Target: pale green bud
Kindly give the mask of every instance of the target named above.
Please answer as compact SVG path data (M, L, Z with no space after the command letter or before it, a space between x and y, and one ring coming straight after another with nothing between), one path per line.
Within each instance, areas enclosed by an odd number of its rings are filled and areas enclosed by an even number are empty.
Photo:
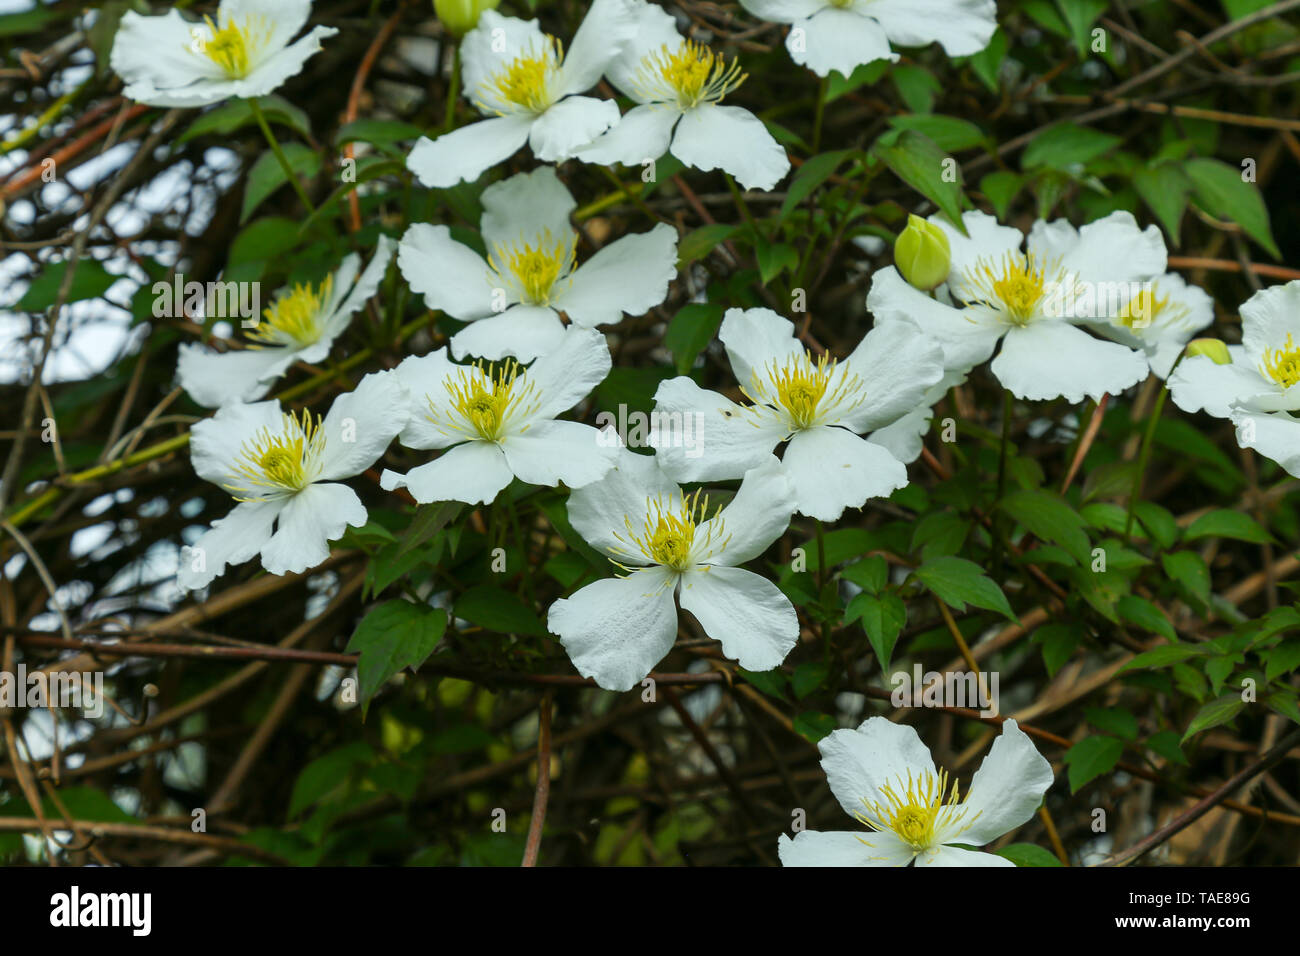
M496 8L501 0L434 0L435 11L439 19L454 37L459 38L475 27L482 13L487 10Z
M947 280L951 265L951 254L949 241L944 231L936 225L915 215L909 215L909 222L896 241L894 249L895 264L902 275L915 288L928 292Z
M1231 363L1231 358L1226 345L1223 341L1212 338L1199 338L1189 342L1186 347L1186 353L1188 357L1199 355L1203 355L1211 359L1214 363L1222 365Z

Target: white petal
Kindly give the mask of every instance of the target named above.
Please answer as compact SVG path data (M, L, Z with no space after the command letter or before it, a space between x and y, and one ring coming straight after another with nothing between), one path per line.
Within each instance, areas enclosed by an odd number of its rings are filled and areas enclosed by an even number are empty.
M355 389L336 398L320 426L326 444L321 460L320 480L333 481L357 475L372 466L406 424L407 400L399 379L392 370L366 374Z
M606 553L617 552L621 554L627 549L626 537L629 526L639 533L645 522L649 498L681 500L680 488L660 470L654 458L623 450L617 455L615 468L599 481L583 487L570 495L567 505L568 518L577 532L596 549ZM634 561L632 555L619 558L623 563L647 563L643 557Z
M791 24L814 15L819 11L831 7L830 0L741 0L741 6L758 19L776 23Z
M371 261L353 286L351 277L341 267L334 277L335 284L334 295L343 299L321 320L333 337L342 331L352 317L375 293L383 280L397 245L390 237L381 235ZM356 256L348 256L353 262L352 270L355 275Z
M1228 346L1232 362L1220 366L1207 356L1190 356L1183 359L1169 377L1167 384L1172 400L1182 410L1193 413L1203 409L1213 417L1228 418L1235 402L1247 402L1256 396L1276 394L1279 390L1275 384L1265 378L1248 360L1246 350L1239 346Z
M683 376L664 381L657 389L648 442L654 448L662 468L677 481L688 482L739 478L769 457L777 443L786 437L786 426L780 418L761 409L751 411L716 392L701 389L691 378Z
M752 572L734 567L713 566L704 569L689 571L681 576L680 605L696 617L708 637L720 641L724 655L751 671L765 671L779 666L798 641L800 631L797 616L789 599L770 581Z
M966 279L967 273L971 272L981 259L1001 261L1008 253L1019 252L1024 236L1019 229L999 224L995 217L976 210L963 213L962 221L969 235L964 237L942 214L933 214L928 220L942 229L949 240L951 258L950 273L948 283L953 295L959 300L968 301L978 297Z
M206 407L213 408L234 402L252 402L264 396L273 382L297 361L301 350L284 348L248 349L218 353L201 344L185 343L179 351L177 372L180 384L195 402Z
M934 412L930 404L925 404L898 419L890 425L872 432L867 438L869 442L883 447L895 458L905 464L912 464L921 454L924 447L924 436L929 431Z
M940 867L1015 867L1011 861L994 853L968 850L953 846L937 846L917 856L915 865L919 867L929 866Z
M619 121L619 109L613 101L583 96L569 96L552 106L539 116L531 129L529 139L534 155L543 162L558 162L572 157L579 148L586 146Z
M677 29L675 19L661 6L651 3L636 3L634 31L620 54L610 61L606 68L606 74L610 81L620 92L639 103L645 102L645 98L639 91L638 75L647 56L662 54L666 45L669 53L674 53L685 42Z
M761 554L787 530L795 505L793 489L783 471L782 463L768 454L765 461L746 472L737 494L717 516L699 524L695 534L696 549L691 553L692 560L702 564L736 566L747 562Z
M563 340L564 326L554 310L546 307L516 305L502 312L473 322L452 337L450 343L453 355L460 360L471 354L494 362L511 356L522 362L528 362L558 347Z
M130 86L138 84L143 88L163 88L183 86L190 82L201 80L216 81L225 79L225 72L207 57L193 50L195 43L207 35L205 28L182 17L179 11L173 9L161 16L143 16L133 10L128 10L123 14L115 36L110 57L111 68Z
M1239 308L1242 324L1242 343L1252 364L1259 363L1266 349L1276 349L1284 346L1288 335L1292 336L1296 343L1300 345L1300 279L1278 286L1274 286L1255 293Z
M881 428L916 410L923 402L930 388L944 377L944 353L937 341L927 336L911 321L895 321L876 326L869 332L845 363L845 374L859 378L866 389L866 401L841 415L841 419L846 426L860 433Z
M398 250L398 265L403 276L413 291L424 295L426 306L432 310L445 312L456 319L469 320L491 315L492 290L498 279L483 259L467 246L452 240L448 226L419 223L410 226L402 238Z
M1276 462L1293 476L1300 476L1300 422L1285 414L1258 414L1243 410L1235 410L1231 416L1236 429L1237 440L1241 447L1251 448Z
M862 6L863 12L879 21L893 43L905 46L922 46L937 40L950 56L963 56L976 53L987 47L997 26L995 0L876 0Z
M799 512L824 521L838 520L846 508L859 508L870 498L887 496L908 483L906 467L881 445L872 443L842 428L818 426L796 433L790 441L782 459L785 472L793 487Z
M946 811L942 811L936 823L936 836L942 842L958 842L978 846L987 844L1031 819L1041 803L1044 794L1053 783L1054 777L1050 763L1039 753L1030 739L1018 726L1014 719L1007 719L984 760L972 779L966 799L960 806L961 819L951 826L945 819Z
M806 20L798 21L787 36L786 45L793 60L825 78L833 69L847 77L858 66L880 59L898 60L897 55L892 53L885 30L874 20L851 10L828 7Z
M562 293L555 304L574 322L587 326L615 323L621 320L623 314L639 316L663 302L667 295L669 283L676 275L677 232L671 225L660 223L647 233L627 235L607 245L574 272L571 286Z
M684 113L676 129L670 151L685 164L704 171L720 168L731 175L746 189L770 190L789 172L790 163L783 147L774 139L760 120L747 110L739 107L704 104Z
M514 478L502 450L495 443L473 440L449 449L433 461L416 467L404 475L386 469L381 476L381 487L387 490L406 488L419 504L453 500L474 504L491 502Z
M561 482L571 488L580 488L602 478L614 465L619 448L601 443L599 431L589 426L575 421L537 421L524 432L511 435L500 443L508 464L516 477L529 484L554 486Z
M237 81L235 95L247 99L260 97L270 93L279 87L289 78L298 74L307 60L321 50L321 41L335 35L339 32L336 28L319 26L313 28L308 34L262 62L241 80Z
M1062 397L1072 403L1082 402L1085 396L1096 401L1104 394L1117 394L1142 381L1148 375L1148 366L1144 355L1117 343L1102 341L1063 321L1040 319L1026 326L1013 328L1005 335L1001 351L990 368L1001 383L1020 399L1044 400Z
M1003 328L975 320L977 316L938 301L913 287L891 266L875 271L866 306L880 324L902 320L915 323L924 334L940 344L944 354L943 360L945 369L967 371L991 357Z
M214 579L224 573L226 567L243 563L258 554L271 536L275 517L285 505L284 499L270 501L240 503L226 516L213 522L212 527L201 536L192 547L182 550L177 583L182 589L191 590L205 587ZM201 565L197 570L195 564L201 561Z
M475 27L464 36L460 50L463 89L466 99L473 103L480 95L480 87L491 79L492 75L503 69L520 56L542 51L547 36L539 28L537 19L527 20L504 16L495 10L486 10L481 15Z
M1151 279L1166 273L1167 253L1160 228L1152 224L1142 231L1131 213L1121 210L1086 225L1077 231L1064 219L1049 224L1042 220L1036 221L1029 236L1027 248L1031 254L1048 262L1057 261L1080 280L1089 283L1122 282Z
M854 817L865 812L864 800L889 803L880 792L882 786L890 785L897 791L899 781L907 782L909 772L913 780L935 773L933 759L913 727L894 723L882 717L872 717L863 722L856 730L837 729L820 741L821 763L832 792L846 813Z
M548 611L547 628L559 637L576 669L585 677L594 678L598 685L608 690L625 691L636 685L672 649L677 633L677 613L673 598L673 574L667 569L656 567L638 571L623 578L606 578L584 587L569 598L557 600Z
M509 157L527 142L535 117L531 114L517 114L480 120L439 136L435 141L423 136L413 148L407 159L407 166L425 186L432 188L448 188L462 181L474 181L486 170Z
M596 85L609 62L620 54L623 47L636 31L639 4L629 0L593 0L566 53L561 74L561 89L566 93L579 93L590 89Z
M312 0L222 0L219 6L221 18L243 22L250 17L260 17L271 26L267 47L277 49L287 45L306 24L312 11Z
M348 526L359 527L366 523L367 512L356 493L346 485L331 483L311 484L288 499L278 517L277 530L262 550L263 568L274 574L300 573L325 561L329 555L329 542L342 536Z
M778 856L783 866L795 867L903 866L911 861L914 852L891 832L824 832L803 830L792 838L782 833L778 842Z
M802 356L807 349L795 336L795 327L791 321L766 308L733 309L726 312L719 330L719 339L726 349L734 376L741 387L752 391L756 379L765 382L772 367L781 367L791 359Z
M569 216L577 205L573 197L557 176L554 167L542 166L531 172L514 175L483 190L481 201L484 211L481 223L481 230L485 245L489 251L499 244L514 244L524 241L536 244L536 237L548 232L556 239L575 237Z
M413 449L440 449L463 442L471 435L463 425L463 419L452 410L448 384L458 384L464 379L484 379L483 373L475 367L453 364L445 347L424 356L408 356L392 371L406 392L406 423L398 437L401 444Z
M212 417L196 423L191 429L190 453L193 468L200 477L224 488L242 482L235 477L233 467L245 443L264 428L279 433L283 420L283 414L279 402L272 400L248 404L235 403L224 406Z
M575 151L574 156L585 163L603 165L618 163L629 166L641 165L657 159L668 151L674 125L681 114L673 106L665 104L637 105L625 114L618 123L591 143Z
M525 381L531 385L537 406L535 417L540 419L553 418L586 398L597 385L605 379L611 369L612 361L604 335L597 331L579 326L568 326L556 346L538 359L527 369Z

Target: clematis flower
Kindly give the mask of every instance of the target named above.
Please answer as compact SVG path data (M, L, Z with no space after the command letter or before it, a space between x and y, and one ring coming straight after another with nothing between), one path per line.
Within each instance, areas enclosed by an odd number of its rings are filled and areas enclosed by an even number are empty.
M987 47L997 26L995 0L741 0L742 6L756 17L767 21L792 25L785 42L794 61L825 77L833 69L847 76L858 66L880 59L898 60L890 45L921 46L937 41L951 57L974 54Z
M129 99L161 107L199 107L231 98L258 98L271 92L300 71L306 60L321 49L320 41L339 32L335 28L318 26L295 42L290 42L306 23L312 11L312 0L221 0L215 19L207 16L202 23L185 20L176 9L161 16L143 16L130 9L122 17L110 54L110 66L127 83L123 94Z
M651 161L669 151L686 165L703 170L722 168L748 189L771 190L790 170L789 158L761 121L745 108L718 104L747 78L737 63L679 35L673 17L658 6L636 0L636 33L604 70L613 85L637 103L614 128L574 154L587 163L635 165Z
M831 789L844 811L869 829L866 833L801 831L792 839L783 833L778 840L778 854L783 866L906 866L914 861L919 866L1015 866L1011 861L994 854L960 848L950 844L985 845L1031 819L1054 780L1051 766L1013 719L1008 719L974 777L964 800L943 770L936 770L930 754L914 728L877 716L864 721L856 730L836 730L820 741L821 763Z
M794 324L768 309L728 310L718 332L743 395L752 403L743 406L716 392L702 389L686 376L662 382L655 395L657 419L671 427L652 430L650 440L665 471L678 481L699 481L738 477L767 459L778 444L788 441L780 467L792 485L797 511L824 520L837 520L846 507L861 507L870 497L886 496L907 484L906 466L884 445L858 436L892 424L920 407L929 389L944 377L942 349L905 320L874 328L845 362L811 355L796 338ZM701 455L678 440L671 426L688 420L695 424L695 447L704 449Z
M339 538L349 526L364 526L368 512L354 491L339 481L361 473L373 464L404 425L402 388L390 371L365 376L354 391L338 396L323 419L306 412L284 413L278 401L228 405L192 428L191 455L197 475L229 492L238 504L183 552L178 584L188 590L205 587L228 567L261 555L263 568L274 574L298 573L320 564L329 556L329 541Z
M418 502L457 500L472 504L490 501L516 477L527 483L554 486L561 482L575 489L602 478L614 464L617 447L603 444L595 427L554 418L583 399L611 370L611 358L602 334L589 328L569 327L558 347L525 370L511 359L495 370L451 364L445 348L422 357L408 356L394 371L409 395L407 422L398 439L405 446L420 449L447 449L438 458L403 475L386 469L380 478L383 489L407 488Z
M576 266L577 233L568 219L576 203L549 166L493 184L483 192L481 229L488 258L453 240L446 225L412 224L399 244L398 265L413 291L424 294L427 306L472 324L451 337L451 351L458 359L470 354L495 361L510 355L526 363L556 347L563 336L562 312L575 324L589 327L619 322L623 314L640 315L663 301L676 271L676 230L662 222L646 233L625 236L605 246L581 266Z
M935 299L909 285L893 266L875 272L866 305L880 324L909 318L943 346L945 369L966 372L989 358L1001 341L1001 350L990 366L995 377L1018 398L1036 400L1063 397L1074 403L1123 390L1145 379L1149 367L1143 354L1122 344L1099 340L1074 325L1076 319L1093 317L1100 292L1108 302L1115 290L1126 290L1130 300L1146 283L1164 273L1168 257L1158 227L1139 228L1132 214L1117 211L1078 230L1063 220L1036 222L1028 237L1028 253L1019 250L1025 236L1017 229L1000 225L992 216L973 210L962 215L969 236L962 235L939 214L930 218L948 234L952 261L948 280Z
M614 102L578 95L595 86L606 66L634 29L631 0L594 0L566 55L559 40L540 31L537 20L522 21L487 9L461 43L462 79L466 98L487 118L444 134L435 140L420 138L408 158L407 166L429 188L443 188L473 180L529 142L535 156L544 162L564 161L620 119Z
M217 407L234 402L251 402L264 396L276 379L299 361L314 363L326 358L335 339L345 330L352 316L364 305L380 285L397 244L382 235L371 261L359 278L360 258L355 254L348 255L337 269L316 286L302 284L281 290L256 326L248 331L249 348L221 353L201 344L188 343L179 347L178 374L180 384L200 406Z
M605 478L572 493L567 512L575 530L627 572L625 576L603 579L550 606L547 627L558 635L576 669L605 689L624 691L636 685L673 647L679 623L673 595L677 592L682 609L692 613L708 636L721 642L723 652L749 670L767 670L779 665L798 640L799 624L791 601L770 581L738 566L762 554L787 528L793 508L789 485L774 458L747 473L730 504L710 517L707 498L686 494L658 468L655 459L622 449L615 467Z
M1086 322L1089 327L1107 337L1145 353L1152 372L1161 379L1167 378L1184 347L1197 332L1213 323L1214 317L1212 298L1198 286L1189 285L1177 273L1170 273L1152 281L1130 301L1121 305L1114 314Z

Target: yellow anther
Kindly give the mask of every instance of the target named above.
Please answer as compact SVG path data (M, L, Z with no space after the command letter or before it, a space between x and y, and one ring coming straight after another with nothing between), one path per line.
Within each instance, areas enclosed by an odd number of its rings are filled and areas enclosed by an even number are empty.
M643 57L634 85L636 92L648 102L674 102L683 110L692 108L702 103L716 103L738 87L747 77L735 60L727 63L723 55L715 53L707 47L688 40L675 47L665 44L658 50Z
M532 383L518 377L522 369L516 361L509 359L498 369L485 368L481 361L474 367L480 374L475 376L465 369L458 370L456 378L447 380L445 386L454 416L428 399L430 411L429 420L448 428L465 433L472 439L496 442L508 435L512 423L536 410L537 402L533 397Z
M522 240L514 244L497 244L489 257L489 266L505 285L513 290L521 302L531 305L548 306L559 281L573 270L575 262L575 244L565 239L557 239L546 229L534 245Z
M793 430L802 430L820 424L825 417L833 412L842 415L863 402L866 397L865 387L857 376L837 373L837 361L824 354L815 359L808 351L788 359L782 364L773 363L761 374L756 371L748 388L742 387L742 392L757 406L774 405L785 411Z
M945 842L951 842L974 823L982 811L965 820L968 809L962 806L956 782L949 789L947 772L940 770L936 773L926 771L914 780L910 770L905 781L900 777L892 784L881 786L880 793L884 799L873 801L863 798L865 811L854 815L860 822L878 832L891 831L918 853L934 846L940 837ZM859 838L866 845L871 846L870 841ZM936 831L941 822L943 833Z
M965 274L966 281L978 292L973 301L990 307L1003 314L1012 324L1024 326L1036 316L1039 305L1048 291L1056 287L1062 277L1059 265L1042 261L1033 256L1010 251L1000 260L993 258L982 258Z
M319 339L322 331L319 321L326 306L332 297L333 276L329 275L316 290L309 285L295 285L291 292L281 296L263 312L264 322L248 333L249 337L265 344L277 345L296 344L302 346L313 344Z
M232 80L245 78L255 64L257 52L269 41L272 31L271 26L265 17L258 15L249 15L240 22L223 17L220 27L209 17L205 18L212 35L201 41L200 51L223 70Z
M1279 349L1265 349L1261 366L1262 373L1286 389L1294 385L1300 380L1300 349L1294 344L1292 335L1288 333L1284 346Z
M626 535L615 532L615 538L629 546L616 552L617 556L627 556L639 552L648 562L682 572L700 563L698 558L707 556L725 547L730 538L721 519L708 526L704 540L696 542L697 529L708 521L708 499L698 491L690 496L670 497L665 501L658 498L648 499L642 529L633 528L630 516L625 518ZM625 570L634 571L631 567L620 564Z
M312 482L318 473L319 459L324 450L324 433L320 430L321 418L313 419L310 412L303 411L300 418L296 413L283 413L279 432L265 426L242 445L231 470L242 480L226 485L227 489L239 501L265 501L269 496L300 491Z
M563 47L558 39L546 36L540 52L532 52L519 56L480 85L478 106L499 115L515 111L503 109L502 103L528 112L542 113L556 101L552 90L563 61Z

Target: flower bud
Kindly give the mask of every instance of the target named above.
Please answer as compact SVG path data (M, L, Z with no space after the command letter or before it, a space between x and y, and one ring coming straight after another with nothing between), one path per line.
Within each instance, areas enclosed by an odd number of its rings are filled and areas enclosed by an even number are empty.
M944 231L938 226L915 215L909 215L909 223L895 242L894 253L895 263L901 274L913 287L928 292L946 281L950 270L951 256L949 241Z
M1216 364L1230 364L1232 360L1227 347L1223 341L1212 338L1198 338L1189 342L1186 347L1186 355L1190 357L1198 355L1203 355L1209 358Z
M440 21L454 37L459 38L474 28L483 12L497 7L501 0L434 0L435 11Z

